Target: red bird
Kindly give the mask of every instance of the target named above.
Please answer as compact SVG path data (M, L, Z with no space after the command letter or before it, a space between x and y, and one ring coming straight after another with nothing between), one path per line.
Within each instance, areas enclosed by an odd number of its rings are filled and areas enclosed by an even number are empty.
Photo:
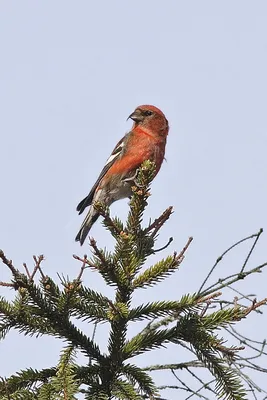
M134 122L131 131L124 136L118 143L107 161L96 182L87 196L77 205L77 211L81 214L87 206L90 206L86 216L77 235L75 240L83 244L92 226L99 216L98 212L93 208L93 203L98 201L108 206L120 199L130 197L132 192L131 190L136 174L137 169L141 166L142 162L148 159L155 162L157 175L164 158L166 141L169 129L168 122L161 110L154 106L150 105L143 105L136 108L134 112L129 116Z

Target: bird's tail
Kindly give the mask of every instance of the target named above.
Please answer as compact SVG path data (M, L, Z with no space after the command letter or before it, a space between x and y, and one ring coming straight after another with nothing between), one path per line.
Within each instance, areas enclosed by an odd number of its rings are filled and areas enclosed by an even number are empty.
M92 226L98 218L99 217L99 213L95 210L93 206L91 206L85 218L77 235L75 239L75 241L79 241L81 245L82 246Z

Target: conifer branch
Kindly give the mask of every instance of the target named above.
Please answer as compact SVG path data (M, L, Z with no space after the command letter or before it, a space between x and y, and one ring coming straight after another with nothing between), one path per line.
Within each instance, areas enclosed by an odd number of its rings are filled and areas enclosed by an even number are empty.
M0 258L12 274L12 282L0 282L0 286L9 287L17 292L13 302L0 297L0 337L4 338L11 328L16 329L25 334L35 335L46 334L68 342L68 347L64 349L56 366L39 371L30 368L0 381L0 399L7 400L27 399L32 400L74 400L79 392L88 400L135 399L164 400L158 392L167 388L184 392L188 398L197 397L208 400L206 394L230 400L243 400L248 391L257 399L257 391L263 390L250 377L246 370L267 373L267 369L257 360L267 355L266 340L255 340L244 335L232 326L250 315L253 311L258 312L267 304L267 298L257 302L255 295L245 294L230 285L256 272L261 272L267 262L249 270L245 270L263 230L232 245L217 259L197 293L188 294L172 301L161 299L132 306L132 296L140 289L155 285L178 270L193 239L189 238L180 254L175 253L147 268L146 263L148 257L168 247L172 238L163 247L154 250L159 231L172 214L172 207L168 207L162 214L146 227L142 226L144 213L150 194L149 187L155 173L155 165L147 160L139 170L135 178L127 221L123 223L117 218L111 218L107 208L97 202L94 206L103 217L103 224L115 239L115 245L112 253L100 248L92 237L90 243L93 255L91 259L73 255L82 264L75 278L71 279L59 276L60 286L42 271L43 256L35 257L32 272L24 263L21 272L0 250ZM167 345L169 343L190 352L189 361L153 365L142 368L129 361L133 357ZM251 247L239 271L205 287L208 280L226 254L242 243L254 239ZM105 322L108 330L107 354L102 354L98 345L95 330L91 338L74 324L79 319L94 323ZM114 289L114 300L84 285L82 278L86 268L96 271L102 276L108 286ZM149 372L168 370L177 381L177 385L156 386ZM146 327L127 340L129 324L144 320L149 321ZM209 370L215 378L206 382L199 375L200 368ZM75 363L76 352L81 352L87 359L84 367ZM227 287L233 290L235 297L228 299L221 290ZM190 379L194 379L198 386L194 390L184 377L186 372ZM224 332L229 333L234 343L223 339ZM245 346L254 353L250 356L245 353ZM40 283L36 278L40 273Z
M106 206L99 202L95 202L97 203L94 203L94 207L103 218L103 222L104 226L108 229L114 238L117 238L123 230L123 225L119 219L115 218L113 219L110 217L109 210Z
M134 365L130 364L124 364L122 368L122 373L126 376L129 381L131 381L139 386L139 390L144 393L151 396L156 394L157 393L155 385L152 379L143 369L139 368Z
M142 320L150 318L156 318L161 317L165 315L176 315L182 311L185 311L185 307L190 309L197 306L197 300L191 304L186 303L186 306L183 302L175 301L162 301L160 302L154 302L142 305L138 307L134 308L129 311L128 317L129 321L133 322L136 320Z
M123 349L124 359L127 359L139 355L148 350L149 350L161 347L166 343L176 339L177 337L177 332L176 328L171 328L169 329L165 329L154 331L147 333L140 333L135 336L130 340L126 342Z
M144 288L147 286L151 286L155 284L164 279L180 266L184 258L186 252L189 246L193 239L194 238L190 237L187 242L185 246L179 254L175 253L171 256L168 257L164 260L162 260L146 270L134 279L133 284L134 289L140 288Z

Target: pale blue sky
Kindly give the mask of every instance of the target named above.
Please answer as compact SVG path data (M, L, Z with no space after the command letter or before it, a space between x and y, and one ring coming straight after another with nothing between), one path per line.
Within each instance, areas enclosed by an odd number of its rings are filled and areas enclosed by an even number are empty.
M31 266L31 254L46 254L45 271L56 279L56 272L75 277L80 266L71 258L73 253L83 254L88 251L88 244L81 249L74 239L82 221L75 211L77 203L87 194L115 144L132 125L125 120L138 104L154 104L163 110L170 124L165 162L152 187L152 195L145 219L154 218L169 205L174 205L175 213L163 229L158 245L164 245L171 235L176 239L165 254L182 247L190 234L195 238L181 270L159 286L157 291L140 292L140 301L178 297L184 293L196 290L217 256L232 243L267 226L267 193L266 184L267 162L267 4L264 0L252 1L243 0L207 1L153 0L129 2L123 1L62 1L21 1L3 0L0 4L0 94L1 170L0 246L18 267L25 261ZM60 345L56 340L44 338L37 341L12 333L0 346L1 356L0 375L7 375L27 366L41 368L50 366L56 362ZM244 292L257 294L258 298L266 297L266 272L239 286ZM243 245L225 261L218 276L237 270L245 257L249 245ZM253 316L244 331L260 339L267 336L265 317ZM267 259L266 238L264 234L248 266L255 266ZM102 244L111 248L113 243L98 221L91 233ZM97 290L106 290L98 276L88 272L85 281ZM128 208L126 199L114 205L111 212L125 219ZM161 361L181 361L181 354L174 352L160 353ZM140 361L141 366L158 360L155 351L149 360ZM0 280L8 280L7 270L1 265ZM105 344L105 333L99 330L99 342ZM157 381L169 383L167 374ZM12 295L1 287L1 293Z

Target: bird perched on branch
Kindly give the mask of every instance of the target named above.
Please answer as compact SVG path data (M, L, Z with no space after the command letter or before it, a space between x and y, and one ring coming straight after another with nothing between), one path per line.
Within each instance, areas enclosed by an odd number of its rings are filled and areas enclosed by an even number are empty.
M77 210L80 214L89 206L88 212L77 235L75 240L83 244L92 226L99 216L99 213L93 207L94 202L100 202L108 206L120 199L130 197L132 193L131 188L133 185L137 170L146 159L155 162L156 167L155 176L158 172L164 159L166 141L169 129L168 122L161 110L154 106L150 105L143 105L137 107L133 113L128 117L134 121L132 128L118 143L110 156L90 192L77 206Z

